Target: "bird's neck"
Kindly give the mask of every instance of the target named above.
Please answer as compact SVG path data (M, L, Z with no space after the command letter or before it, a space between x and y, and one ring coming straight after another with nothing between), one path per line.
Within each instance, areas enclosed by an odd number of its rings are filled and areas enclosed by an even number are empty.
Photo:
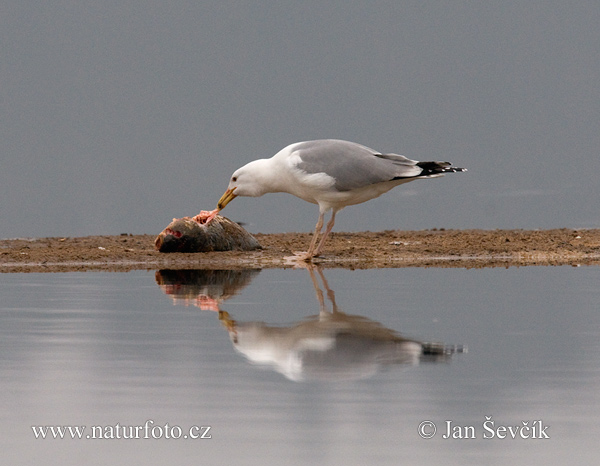
M250 162L253 166L255 176L262 191L259 195L278 192L285 192L287 183L285 179L282 175L282 171L278 170L278 161L271 158L269 159L261 159Z

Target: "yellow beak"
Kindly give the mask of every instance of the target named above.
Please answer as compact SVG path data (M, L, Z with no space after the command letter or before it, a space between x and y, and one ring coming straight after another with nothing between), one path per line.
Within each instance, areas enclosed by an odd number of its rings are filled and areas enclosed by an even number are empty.
M231 201L238 195L234 194L235 187L227 190L218 201L217 207L220 211L222 209Z

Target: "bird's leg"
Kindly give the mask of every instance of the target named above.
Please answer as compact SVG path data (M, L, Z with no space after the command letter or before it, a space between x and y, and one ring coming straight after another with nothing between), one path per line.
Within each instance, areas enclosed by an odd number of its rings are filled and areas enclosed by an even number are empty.
M335 219L336 211L334 210L333 209L331 218L327 225L326 229L320 241L318 246L312 255L312 257L315 257L319 255L322 248L326 240L326 239L333 228L335 221ZM322 214L320 219L322 225Z
M320 212L319 216L311 242L308 250L305 255L305 259L308 260L314 256L313 252L315 248L319 234L322 228L324 219L324 212Z

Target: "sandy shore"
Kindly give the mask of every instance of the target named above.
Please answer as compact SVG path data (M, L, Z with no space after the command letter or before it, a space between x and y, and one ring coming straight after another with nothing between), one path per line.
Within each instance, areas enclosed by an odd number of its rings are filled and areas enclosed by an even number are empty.
M478 267L548 265L600 265L600 229L581 230L556 229L552 230L443 230L409 231L392 230L379 232L333 233L326 246L323 257L317 259L324 267L369 268L386 268L416 266L457 267ZM97 270L114 271L173 269L223 269L292 267L295 263L285 257L306 249L311 237L310 233L287 233L283 234L255 234L263 246L263 250L250 252L219 252L188 254L176 253L164 254L154 250L154 235L129 235L62 238L25 238L0 240L0 272L55 272Z

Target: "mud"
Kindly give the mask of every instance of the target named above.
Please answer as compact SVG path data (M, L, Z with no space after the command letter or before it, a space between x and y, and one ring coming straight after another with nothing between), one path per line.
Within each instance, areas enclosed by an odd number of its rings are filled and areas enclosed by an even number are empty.
M549 230L462 230L390 231L352 233L334 232L328 240L323 256L314 260L326 267L363 268L389 268L414 266L457 267L496 267L546 265L600 265L600 229L581 230L567 229ZM281 234L254 234L264 249L244 252L236 251L197 253L160 253L154 249L155 235L131 235L8 239L0 240L0 272L49 272L102 270L115 271L170 269L207 269L278 268L296 266L291 256L294 252L306 250L311 238L311 233L285 233Z

